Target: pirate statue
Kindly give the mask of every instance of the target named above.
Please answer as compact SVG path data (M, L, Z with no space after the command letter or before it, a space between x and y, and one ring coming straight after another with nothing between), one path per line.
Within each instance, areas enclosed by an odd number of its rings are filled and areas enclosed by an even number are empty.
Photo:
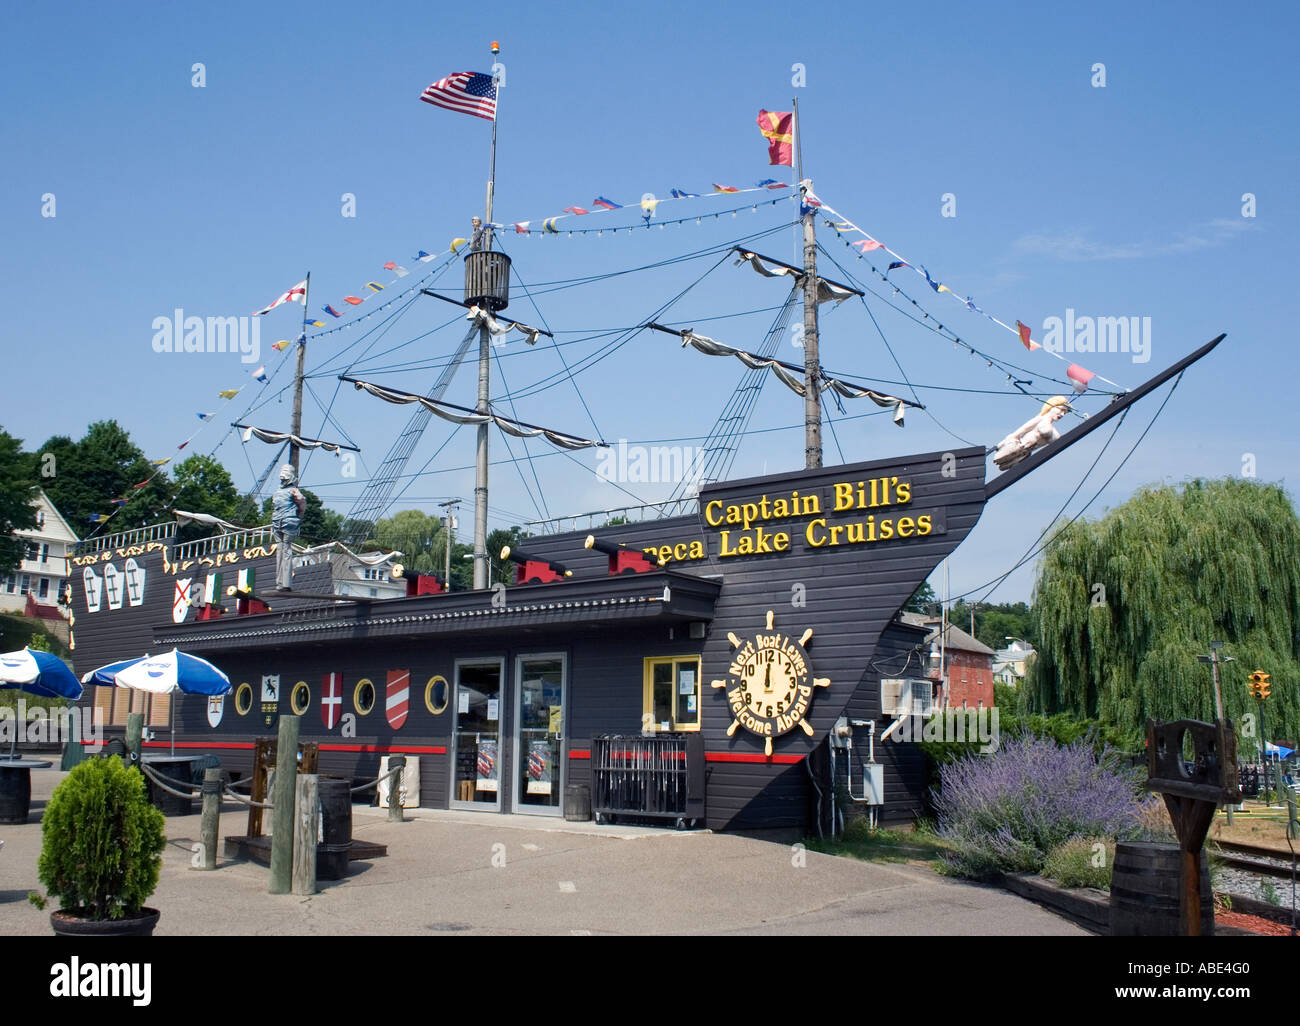
M297 475L293 465L286 464L280 472L281 487L272 495L272 534L276 543L277 565L276 587L281 590L290 590L292 581L292 543L300 531L302 517L305 511L306 501L302 493L295 485Z

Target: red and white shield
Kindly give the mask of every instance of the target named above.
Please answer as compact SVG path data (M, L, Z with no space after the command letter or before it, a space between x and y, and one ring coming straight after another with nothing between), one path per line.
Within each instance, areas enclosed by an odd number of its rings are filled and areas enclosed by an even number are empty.
M189 593L192 579L187 578L175 580L172 610L172 618L175 623L182 623L186 618L190 608Z
M389 670L387 676L386 719L394 730L401 728L407 719L409 708L409 670Z
M330 673L323 676L321 696L321 718L326 729L333 729L338 723L341 716L342 694L342 676L338 673Z
M220 724L223 717L224 709L224 696L209 696L207 706L207 717L210 727L215 728Z

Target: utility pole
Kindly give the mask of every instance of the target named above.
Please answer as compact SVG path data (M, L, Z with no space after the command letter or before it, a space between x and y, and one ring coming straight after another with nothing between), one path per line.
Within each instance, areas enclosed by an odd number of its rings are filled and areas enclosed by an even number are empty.
M1219 651L1225 644L1221 641L1212 641L1210 646L1211 650L1210 654L1198 656L1199 661L1211 663L1215 705L1216 721L1224 721L1224 716L1219 675ZM1230 826L1233 822L1233 810L1230 804L1227 808L1227 821ZM1234 658L1225 656L1223 662L1233 662Z
M1221 721L1224 717L1219 675L1219 667L1220 661L1218 653L1225 646L1223 641L1212 641L1210 646L1211 650L1210 655L1201 655L1197 657L1199 661L1211 663L1215 705L1216 718ZM1234 657L1226 656L1221 661L1225 663L1235 661Z
M805 469L816 469L822 467L821 416L821 371L819 362L818 331L818 282L816 270L815 208L805 204L806 194L812 186L804 181L802 159L802 132L797 97L793 101L793 119L798 169L796 175L802 210L803 268L803 340L805 372Z
M461 501L458 497L438 504L447 511L444 517L445 551L445 578L447 590L451 590L451 578L450 574L451 560L451 553L456 522L454 514Z

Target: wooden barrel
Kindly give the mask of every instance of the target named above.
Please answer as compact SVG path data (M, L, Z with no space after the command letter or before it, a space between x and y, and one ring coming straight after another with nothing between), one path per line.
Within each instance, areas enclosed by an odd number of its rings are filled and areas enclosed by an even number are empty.
M564 800L564 820L575 822L589 822L592 818L591 794L589 785L583 784L571 784L566 786Z
M321 776L318 781L318 794L321 807L321 825L322 839L317 848L317 875L319 879L336 880L345 878L348 870L352 837L352 801L350 780Z
M25 768L0 768L0 824L23 824L27 822L30 806L30 769Z
M1110 894L1111 936L1178 936L1183 934L1181 911L1183 853L1177 845L1148 842L1119 842L1116 847ZM1213 897L1206 855L1203 850L1199 856L1202 936L1211 936L1214 932Z
M186 816L194 814L193 801L190 797L181 797L160 786L146 775L147 785L152 803L166 816ZM151 770L164 780L168 787L179 792L192 786L189 782L191 778L189 759L173 762L163 759L151 758L148 765Z

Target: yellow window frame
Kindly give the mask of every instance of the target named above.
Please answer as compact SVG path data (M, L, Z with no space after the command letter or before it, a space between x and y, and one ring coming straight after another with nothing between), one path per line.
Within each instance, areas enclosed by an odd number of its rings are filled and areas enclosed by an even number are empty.
M669 727L671 731L686 732L699 732L702 719L702 695L701 656L694 653L668 656L648 657L643 660L643 728L650 733L660 731L662 722L654 716L654 671L657 665L669 665L673 667L672 680L673 693L670 708ZM695 674L696 722L679 724L676 715L677 666L683 663L693 664Z

